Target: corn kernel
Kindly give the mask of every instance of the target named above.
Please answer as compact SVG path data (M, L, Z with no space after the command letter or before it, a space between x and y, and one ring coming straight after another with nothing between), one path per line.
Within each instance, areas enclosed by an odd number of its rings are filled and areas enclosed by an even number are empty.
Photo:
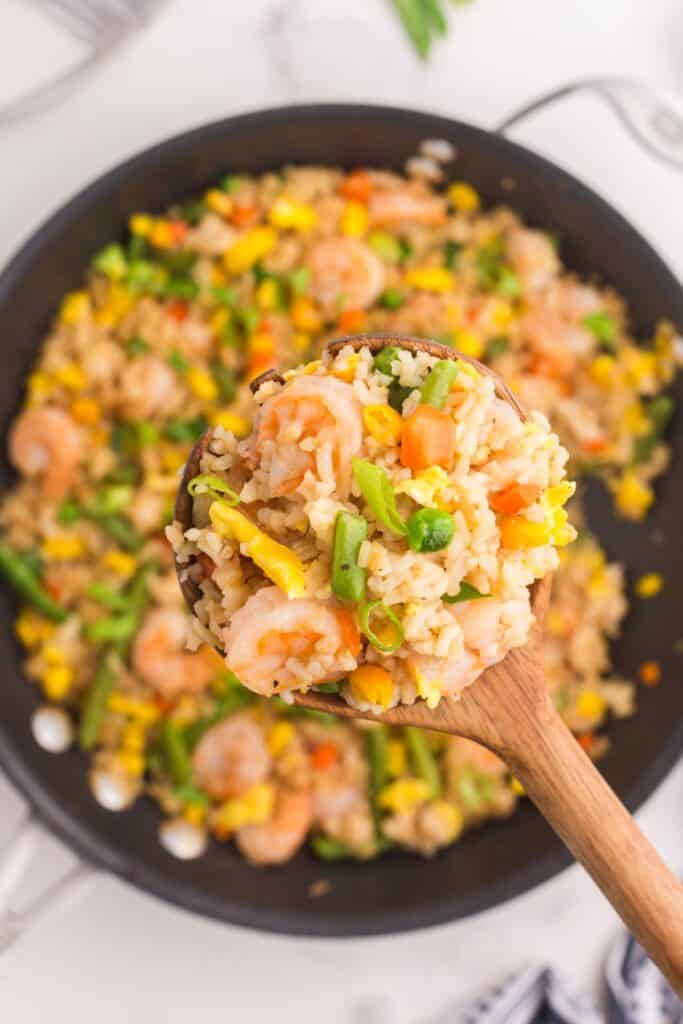
M99 421L101 414L101 410L98 402L94 399L86 397L81 397L73 401L69 410L72 417L78 422L85 425L94 425Z
M79 559L85 554L85 547L82 540L78 536L60 535L55 535L45 539L41 546L41 551L44 557L51 561L70 561Z
M229 218L233 211L234 203L228 194L216 188L207 191L204 198L207 206L214 212L225 218Z
M212 375L207 371L199 367L193 366L187 371L186 378L188 386L195 396L204 401L215 401L218 396L218 387Z
M361 238L366 234L368 227L369 220L368 211L366 205L355 201L348 201L344 208L341 219L341 232L344 236L354 238Z
M451 203L458 212L476 212L480 206L480 198L478 193L470 184L460 181L456 181L451 184L448 189L448 196Z
M52 636L56 628L55 624L43 618L37 613L32 610L25 610L19 615L14 624L15 631L22 644L28 648L36 647Z
M156 248L165 249L171 247L175 241L173 232L169 223L164 220L157 220L151 228L147 236L151 244Z
M413 778L404 778L396 781L383 788L378 795L377 802L380 807L396 814L405 813L411 810L418 805L427 801L430 795L430 788L427 782L421 779Z
M545 622L545 626L550 634L560 637L564 635L566 628L565 620L562 614L555 609L550 609L547 614Z
M289 722L285 721L278 721L272 727L268 735L267 743L269 752L274 758L278 758L289 746L294 736L295 732L293 725Z
M354 379L357 367L360 360L360 354L354 353L347 358L344 366L333 369L333 375L339 379L349 383Z
M240 274L248 270L258 261L268 254L275 246L277 242L277 233L272 227L260 226L247 231L229 248L224 257L225 268L232 274Z
M64 650L57 645L49 644L45 644L41 651L41 657L49 666L58 665L62 665L66 663L66 656Z
M366 429L371 436L381 444L388 446L394 446L398 444L401 436L403 421L399 413L390 406L381 405L366 405L363 409L363 421Z
M54 390L55 385L51 377L47 374L41 371L36 371L29 375L27 382L28 390L28 403L32 405L51 394Z
M508 301L502 300L497 300L494 305L491 312L491 322L494 327L498 329L503 330L507 328L515 318L515 314L512 305Z
M276 309L280 300L280 292L278 282L271 278L266 278L258 287L256 293L256 301L259 308L265 312L270 312Z
M244 437L249 433L250 427L249 421L244 417L233 412L228 408L218 409L212 412L210 418L212 425L221 427L231 432L237 437Z
M146 739L146 731L140 721L133 720L128 723L123 731L121 742L122 746L126 752L135 753L139 753L144 750Z
M49 700L56 701L62 700L68 693L73 682L74 676L73 669L66 665L55 665L47 668L44 672L41 679L41 686L45 695Z
M299 331L314 333L320 330L322 326L322 322L320 317L312 300L307 297L303 296L296 299L291 308L291 315L294 326Z
M104 555L102 559L102 563L105 568L121 576L126 577L130 576L135 572L137 565L136 559L133 555L117 550L111 550Z
M589 366L589 373L594 382L604 388L609 388L615 383L615 373L616 359L612 356L608 354L602 354L593 359Z
M221 837L226 837L235 831L248 825L261 824L269 820L272 815L275 803L275 792L273 786L267 783L259 783L250 788L242 797L227 801L217 809L213 821L213 827L216 834Z
M107 705L110 711L138 720L142 726L152 725L160 716L160 709L152 702L130 697L122 693L112 692L108 699Z
M310 334L300 331L299 331L294 334L293 341L294 349L299 353L304 353L308 351L311 345L311 338Z
M291 229L301 231L311 230L317 223L317 213L311 206L283 195L277 198L269 212L268 218L271 225L280 229Z
M513 775L510 781L510 787L516 795L521 797L526 795L526 791L524 787L520 781Z
M633 436L642 436L650 432L651 426L651 422L644 409L642 403L636 402L626 408L621 423L622 428L628 433Z
M170 446L170 445L160 449L160 456L162 465L165 470L172 473L180 469L184 464L186 460L186 453L181 446Z
M72 362L64 365L54 372L54 379L62 386L70 390L75 391L83 390L87 383L87 378L83 369L77 364Z
M121 770L128 776L132 778L139 778L144 774L145 766L145 758L141 753L121 750L116 753L116 761Z
M146 214L133 214L129 220L129 227L132 234L142 237L146 237L151 231L154 222L152 217Z
M231 311L224 307L217 310L211 317L209 321L209 325L213 333L220 338L223 334L231 319Z
M653 572L645 574L638 579L635 585L635 592L638 597L645 598L650 598L656 596L662 589L664 582L663 577L658 573Z
M401 740L395 739L391 739L388 744L387 755L387 773L391 778L395 778L404 774L407 768L407 754L405 745Z
M453 804L444 800L435 800L430 805L430 809L437 817L446 833L443 838L447 842L453 842L462 831L465 825L464 816L461 810Z
M135 301L135 295L118 283L113 282L108 289L106 300L102 306L95 311L94 318L95 322L102 326L109 327L116 326L133 305Z
M576 707L579 714L583 717L590 720L599 719L604 715L607 705L605 700L600 693L594 690L585 690L579 696Z
M442 267L420 267L409 270L406 274L404 279L406 284L420 290L437 293L444 293L454 290L454 275L448 270Z
M503 518L500 529L501 535L501 543L504 548L517 549L529 548L547 544L551 537L551 526L546 522L532 522L522 516Z
M485 343L481 336L477 333L469 330L461 330L456 333L454 341L455 348L462 354L478 359L481 358L485 350Z
M657 358L655 353L640 349L635 346L627 346L623 351L622 357L628 377L636 387L647 386L655 382L657 378Z
M195 802L185 804L182 813L183 818L191 824L196 825L201 825L206 816L206 809L202 804Z
M353 670L349 676L349 682L354 699L359 702L367 702L373 705L379 705L385 710L389 707L393 694L393 683L390 673L377 665L365 664Z
M615 494L615 502L618 510L627 518L642 521L654 500L654 493L652 487L645 483L631 470L626 470L617 484L613 486Z
M89 295L84 291L74 291L66 295L62 301L59 313L59 319L61 323L68 324L75 324L85 317L91 310L91 301Z

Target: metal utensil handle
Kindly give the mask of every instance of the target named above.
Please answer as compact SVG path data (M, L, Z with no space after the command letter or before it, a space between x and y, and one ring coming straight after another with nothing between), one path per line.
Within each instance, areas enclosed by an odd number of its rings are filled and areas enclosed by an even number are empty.
M15 909L12 904L18 887L30 864L39 852L47 833L34 814L30 811L20 822L6 847L0 856L0 955L8 950L26 931L50 911L62 905L96 874L95 869L85 861L79 860L64 870L44 889L20 909Z
M527 118L558 101L580 92L592 92L603 100L618 117L636 143L657 160L679 171L683 171L683 101L638 80L623 78L589 78L569 83L537 98L506 117L495 129L501 134L507 134L509 130Z

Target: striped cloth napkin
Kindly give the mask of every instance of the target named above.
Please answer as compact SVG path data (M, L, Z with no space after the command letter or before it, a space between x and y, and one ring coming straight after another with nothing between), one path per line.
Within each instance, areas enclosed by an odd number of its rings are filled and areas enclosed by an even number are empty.
M683 1004L634 939L627 934L614 945L607 960L605 973L606 999L605 1013L599 1012L574 993L563 978L553 969L540 967L530 969L505 981L468 1006L459 1014L443 1016L443 1024L448 1020L454 1024L683 1024Z

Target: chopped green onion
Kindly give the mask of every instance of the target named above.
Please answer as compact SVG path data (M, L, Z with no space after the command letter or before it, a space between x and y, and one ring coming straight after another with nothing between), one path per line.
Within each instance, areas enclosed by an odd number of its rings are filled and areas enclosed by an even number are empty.
M192 301L197 297L199 290L197 283L190 278L172 278L167 280L163 286L162 293L164 297Z
M397 510L394 492L388 475L384 469L364 460L354 458L352 462L354 477L368 506L377 520L399 535L406 535L406 527Z
M588 314L583 318L582 325L589 330L600 344L610 349L613 348L617 332L617 327L613 317L606 313L602 312Z
M446 548L452 541L455 531L455 522L453 516L448 512L436 509L422 508L411 515L406 523L408 543L415 552L428 553L435 552Z
M363 599L365 591L366 571L357 564L360 549L367 536L368 524L364 518L342 510L337 515L335 523L331 583L333 593L340 599L357 603Z
M71 525L81 519L83 515L81 507L78 503L70 499L66 499L60 503L57 509L57 520L62 525Z
M434 365L422 385L421 392L421 400L423 404L439 409L443 409L453 383L458 373L458 363L452 360L438 360Z
M403 643L404 635L403 625L393 611L379 599L359 605L358 616L360 629L363 634L375 648L382 653L389 654L395 653ZM376 634L371 626L372 616L380 614L392 625L394 632L394 639L387 643Z
M218 476L210 474L202 474L195 477L188 483L187 488L189 494L194 498L197 494L200 487L203 488L202 493L207 493L215 500L219 500L232 507L237 506L240 502L240 496L223 480Z
M467 601L472 600L490 597L492 595L481 593L477 588L466 582L462 582L457 595L450 595L446 594L442 596L442 601L447 604L454 604Z
M373 368L379 372L389 377L393 376L392 366L399 357L400 351L397 347L391 346L387 346L375 355L373 362Z
M124 277L128 269L128 263L123 249L119 244L111 243L106 246L94 257L93 262L94 269L112 280L118 280Z
M170 420L165 424L164 433L167 439L179 443L194 443L206 429L208 424L206 418L201 415L189 420Z
M394 236L385 232L375 231L369 234L367 241L371 249L384 261L391 264L400 262L402 255L402 251L400 243Z
M126 344L126 351L129 356L134 357L141 355L149 351L150 345L145 340L138 336L137 336L130 339Z
M287 281L291 291L294 296L299 296L305 293L310 285L311 277L311 272L308 266L303 265L294 269L288 276Z
M385 309L394 310L400 308L405 302L405 296L399 289L388 289L381 294L378 301Z
M236 300L236 292L234 288L226 286L212 287L212 295L216 303L229 307L233 306Z
M508 350L510 346L509 338L505 336L494 336L487 341L484 357L485 361L492 361L497 358Z
M222 363L218 362L214 362L211 367L212 375L217 386L220 399L224 402L231 402L235 397L237 386L236 378L233 371Z
M444 266L448 269L454 269L457 263L459 254L463 247L462 244L452 240L447 240L444 245Z
M168 358L168 363L177 373L182 374L186 373L189 368L189 361L177 351L173 351Z

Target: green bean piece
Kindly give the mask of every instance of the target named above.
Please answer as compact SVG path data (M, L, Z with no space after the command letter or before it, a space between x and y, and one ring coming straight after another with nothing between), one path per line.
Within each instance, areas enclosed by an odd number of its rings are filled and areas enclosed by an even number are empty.
M408 541L412 550L421 553L429 553L438 551L448 547L452 540L455 532L455 520L450 513L438 509L422 508L411 515L406 524Z
M214 362L211 367L214 380L217 386L221 401L228 403L234 399L237 388L237 382L235 374L232 370L220 362Z
M453 383L458 373L458 363L451 360L439 360L434 365L422 385L421 392L421 399L422 403L438 409L443 409Z
M115 483L107 485L99 490L92 501L86 507L83 513L94 518L118 514L129 505L133 496L133 488L125 483Z
M393 363L399 358L400 351L397 347L391 346L387 346L376 354L373 361L373 367L379 372L387 376L393 376L392 367Z
M412 763L413 769L419 778L423 779L429 787L431 799L437 799L441 793L441 783L437 761L428 744L427 739L423 731L414 727L408 726L404 728L403 733Z
M168 420L164 428L164 433L167 439L179 443L194 443L207 428L208 422L202 414L192 419L186 420L174 419L176 420Z
M4 544L0 544L0 572L21 596L30 604L48 618L57 622L62 622L66 619L68 614L67 610L57 603L43 587L38 576L21 554Z
M80 747L84 750L90 750L95 746L99 739L102 724L105 716L108 699L116 681L117 676L111 664L112 657L111 652L107 651L101 657L93 680L86 694L82 708L78 737Z
M137 623L137 617L127 610L124 614L102 618L85 626L83 631L85 637L89 642L94 644L119 642L127 640L135 630Z
M359 551L367 536L368 524L364 518L343 510L338 513L335 523L331 583L333 593L340 599L356 603L363 599L365 593L366 571L358 565Z
M196 282L192 279L188 277L172 277L167 280L163 286L162 291L162 296L189 301L194 300L198 294L199 288Z
M165 719L162 724L160 736L162 749L165 756L167 766L172 779L175 786L181 787L190 783L192 775L192 768L185 734L170 719Z
M396 508L395 497L391 482L386 470L365 460L354 458L352 462L353 474L366 502L376 519L385 525L394 532L400 535L405 535L406 527Z
M110 644L122 660L126 660L131 643L149 599L147 578L156 567L155 562L148 562L140 568L125 593L121 595L122 603L125 599L125 609L122 613L106 617L89 624L83 630L84 635L89 642Z
M377 825L381 817L381 810L378 806L377 800L380 793L386 784L388 757L388 741L389 737L387 727L379 724L365 733L366 743L366 752L369 770L369 795L374 817Z
M652 400L646 411L651 423L651 431L643 436L636 438L633 445L633 456L632 460L634 464L641 464L648 461L656 447L662 440L675 408L674 400L668 395L660 395Z
M310 844L313 851L318 858L324 861L331 863L354 858L354 854L346 844L342 842L320 834L311 837Z
M444 245L444 266L448 269L454 269L457 263L459 254L463 247L463 245L453 240L447 240Z

